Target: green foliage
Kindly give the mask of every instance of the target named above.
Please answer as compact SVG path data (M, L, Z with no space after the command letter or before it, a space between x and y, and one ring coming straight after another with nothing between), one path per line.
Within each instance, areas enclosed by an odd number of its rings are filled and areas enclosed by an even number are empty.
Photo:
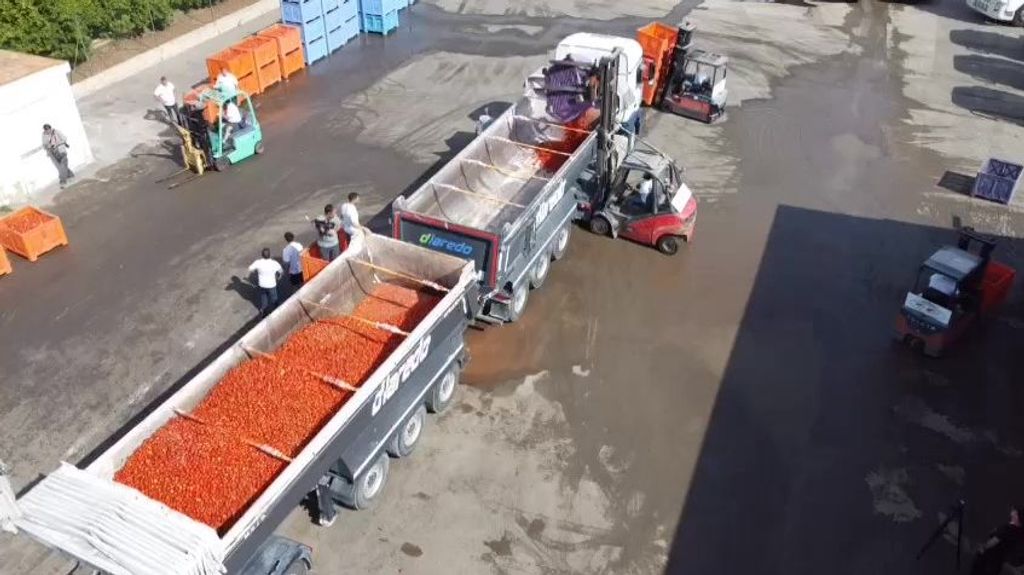
M70 60L74 66L88 58L91 41L95 38L110 38L115 39L136 37L148 30L161 30L170 24L174 10L187 10L207 7L222 0L0 0L0 48Z

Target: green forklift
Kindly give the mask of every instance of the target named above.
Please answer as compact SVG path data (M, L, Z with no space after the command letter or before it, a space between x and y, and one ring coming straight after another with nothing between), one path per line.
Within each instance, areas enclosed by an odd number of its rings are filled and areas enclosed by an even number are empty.
M229 96L215 89L206 87L193 91L187 96L180 112L181 124L178 128L182 139L182 152L186 168L199 176L209 167L222 172L230 166L264 151L263 134L250 96L241 90ZM236 111L237 117L231 118Z

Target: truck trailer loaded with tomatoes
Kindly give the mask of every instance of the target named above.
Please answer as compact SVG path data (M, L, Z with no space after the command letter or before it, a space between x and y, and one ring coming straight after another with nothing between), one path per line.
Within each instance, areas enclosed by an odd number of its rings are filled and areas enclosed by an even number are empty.
M114 575L151 573L211 575L221 573L257 575L305 574L312 564L310 549L272 532L306 498L322 525L333 522L336 503L358 509L374 503L388 476L388 458L408 455L419 439L426 411L439 412L450 404L466 357L464 335L469 319L467 299L475 299L476 280L472 262L374 235L358 241L85 468L65 464L29 489L14 505L6 505L0 489L0 527L15 528L77 559L81 565Z

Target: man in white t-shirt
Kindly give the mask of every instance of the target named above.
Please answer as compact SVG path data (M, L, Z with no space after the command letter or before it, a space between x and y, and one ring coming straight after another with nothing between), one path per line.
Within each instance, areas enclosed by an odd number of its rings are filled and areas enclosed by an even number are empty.
M262 316L268 315L278 304L278 297L277 284L278 280L283 273L283 267L276 261L271 258L270 248L262 248L261 258L253 262L248 269L250 273L256 272L257 278L257 283L260 294L260 306L259 310Z
M177 102L174 85L164 76L162 76L153 94L163 107L167 115L170 122L175 125L181 124L177 108Z
M356 205L359 202L360 196L357 192L350 192L347 197L348 201L342 204L340 211L342 225L342 229L345 233L343 249L347 248L348 242L357 234L364 233L366 230L360 223L358 211Z
M303 250L303 246L299 242L295 241L295 237L293 233L289 231L284 234L284 238L287 243L282 252L282 261L286 267L291 285L297 288L302 285L303 279L300 255Z
M233 98L238 94L239 84L237 77L225 68L220 70L215 83L215 89L221 92L222 96L225 98Z
M231 138L234 133L240 126L242 122L242 116L239 108L234 102L230 101L224 106L224 119L223 144L222 148L226 150L234 148L234 144Z

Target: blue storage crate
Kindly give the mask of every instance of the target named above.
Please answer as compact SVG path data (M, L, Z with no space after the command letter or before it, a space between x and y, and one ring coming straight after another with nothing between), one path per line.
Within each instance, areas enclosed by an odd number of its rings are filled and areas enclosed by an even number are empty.
M359 0L340 0L339 6L343 20L347 22L352 16L358 16L360 10L359 8Z
M337 27L327 32L327 44L329 51L333 53L354 38L358 36L359 32L359 26L358 17L355 16L342 23Z
M326 13L337 9L340 5L340 0L321 0L321 4L322 12L326 14Z
M286 23L302 25L317 18L321 17L323 13L321 0L282 0L281 4L282 16L282 21Z
M303 46L306 63L310 65L317 61L324 58L329 54L326 36L320 36L320 37L303 42Z
M406 0L361 0L361 10L364 15L387 15L404 7Z
M397 9L382 16L378 15L363 13L361 18L363 31L386 35L397 28L399 24L398 10Z
M335 8L324 13L324 27L328 34L333 30L341 26L346 19L343 14L340 7L336 6Z

